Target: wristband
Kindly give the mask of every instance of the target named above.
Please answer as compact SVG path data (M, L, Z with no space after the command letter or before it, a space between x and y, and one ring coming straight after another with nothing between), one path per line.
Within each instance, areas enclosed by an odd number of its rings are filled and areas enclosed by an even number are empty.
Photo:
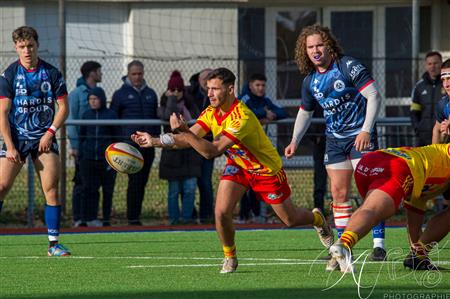
M56 134L57 129L56 127L52 125L47 131L47 132L51 133L54 137Z
M174 145L175 144L175 140L174 140L173 136L172 136L168 134L164 134L160 135L160 141L162 145L166 146L170 146L170 147Z

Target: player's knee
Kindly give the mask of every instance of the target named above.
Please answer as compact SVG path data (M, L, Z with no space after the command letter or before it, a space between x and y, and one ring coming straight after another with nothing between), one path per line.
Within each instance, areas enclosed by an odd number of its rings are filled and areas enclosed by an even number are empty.
M231 219L232 221L232 215L228 215L230 214L225 212L226 211L218 210L216 208L215 213L215 218L216 222L221 223L225 223L230 221Z
M43 189L44 194L46 198L47 202L52 201L57 201L58 199L58 193L57 188L45 188L47 189Z

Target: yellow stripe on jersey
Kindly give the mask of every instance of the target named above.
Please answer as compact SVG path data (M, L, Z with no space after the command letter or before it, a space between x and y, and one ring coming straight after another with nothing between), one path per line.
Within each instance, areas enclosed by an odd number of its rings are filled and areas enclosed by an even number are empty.
M426 208L426 201L446 191L450 184L450 144L435 144L429 146L410 148L411 147L392 148L382 149L381 151L404 159L407 163L413 177L413 188L411 197L405 200L406 205L422 210ZM411 183L408 179L407 183Z
M229 112L220 117L215 108L210 106L204 110L197 120L204 130L211 131L214 137L223 134L235 142L235 144L225 152L228 157L245 170L254 173L262 175L276 175L282 167L282 162L278 153L265 133L259 121L251 110L243 103L236 99Z

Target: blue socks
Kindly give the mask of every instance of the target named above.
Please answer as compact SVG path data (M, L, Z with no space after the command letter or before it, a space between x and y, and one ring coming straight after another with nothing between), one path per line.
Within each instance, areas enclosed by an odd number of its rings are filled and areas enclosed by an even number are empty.
M58 239L60 226L61 210L61 206L52 206L46 205L45 208L45 221L47 225L48 231L48 235L49 241L57 241Z
M373 241L373 248L379 247L384 249L385 229L385 223L386 222L382 221L372 229Z
M342 234L343 234L344 230L344 228L336 228L338 236L338 239L340 239Z

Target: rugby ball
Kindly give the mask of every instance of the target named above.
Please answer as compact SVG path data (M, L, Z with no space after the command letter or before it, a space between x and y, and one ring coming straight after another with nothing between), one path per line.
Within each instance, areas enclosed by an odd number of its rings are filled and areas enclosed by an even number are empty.
M138 149L129 144L121 142L114 143L109 145L105 151L105 156L106 160L111 167L118 172L128 174L133 174L138 172L142 169L144 162L143 156Z

